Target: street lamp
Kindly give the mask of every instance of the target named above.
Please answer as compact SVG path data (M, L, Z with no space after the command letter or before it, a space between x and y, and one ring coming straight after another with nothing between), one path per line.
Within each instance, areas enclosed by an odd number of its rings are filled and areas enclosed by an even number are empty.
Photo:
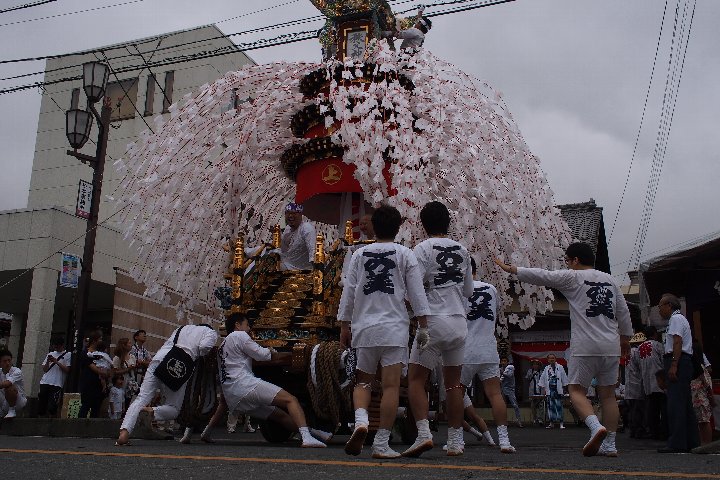
M66 112L66 135L73 150L67 150L67 154L87 163L93 168L92 195L90 213L88 217L81 271L76 298L74 327L75 333L74 349L76 356L72 363L70 378L70 389L76 392L78 385L80 363L77 359L83 348L84 333L93 263L103 176L111 114L110 98L104 96L110 71L108 65L98 62L88 62L83 65L83 86L87 99L87 110L73 109ZM89 138L94 116L98 126L98 136L96 144L96 154L92 156L78 152L85 144ZM104 102L99 115L94 104L104 97Z

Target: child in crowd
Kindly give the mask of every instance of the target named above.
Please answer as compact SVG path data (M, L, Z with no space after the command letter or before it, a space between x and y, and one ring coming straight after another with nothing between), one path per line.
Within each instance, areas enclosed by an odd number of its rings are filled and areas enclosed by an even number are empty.
M124 411L124 402L125 398L123 384L124 386L124 378L122 374L117 374L112 377L112 386L110 389L108 401L108 415L110 419L121 419Z
M346 347L351 346L357 350L356 385L353 392L353 401L355 408L355 429L345 447L345 452L350 455L360 455L368 430L368 409L371 398L371 384L375 378L378 362L381 368L382 388L379 428L375 436L372 448L372 458L388 459L400 457L399 453L389 447L390 432L395 420L399 399L400 378L408 357L409 330L410 320L405 302L407 298L419 324L415 340L419 347L425 347L429 341L426 316L430 312L422 283L422 273L416 257L411 250L393 242L403 220L395 207L384 205L374 211L371 220L377 241L354 252L345 281L337 317L341 324L341 343ZM426 403L424 413L426 418L428 408Z
M427 322L430 339L426 347L420 343L422 336L417 335L411 351L408 377L410 402L418 430L418 435L412 446L403 452L403 456L416 457L433 448L433 442L428 420L428 401L425 385L432 369L442 357L444 379L447 399L448 437L447 456L463 455L463 432L462 425L464 413L463 389L461 377L466 335L468 330L466 316L468 299L473 293L473 283L470 256L466 248L457 242L448 238L450 215L446 206L435 200L425 205L420 212L421 222L429 238L416 246L414 252L418 261L426 292L429 310Z

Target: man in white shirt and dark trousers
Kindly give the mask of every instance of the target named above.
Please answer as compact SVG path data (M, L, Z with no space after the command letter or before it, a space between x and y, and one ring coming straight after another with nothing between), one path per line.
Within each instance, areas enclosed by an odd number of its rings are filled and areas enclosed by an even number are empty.
M687 452L700 445L699 434L695 413L692 405L690 383L693 375L692 352L693 354L691 329L688 321L680 312L680 300L673 294L663 294L657 308L662 318L669 321L666 333L664 347L664 366L667 376L667 407L669 436L666 447L657 450L661 453L674 453Z
M620 356L629 353L629 340L633 333L629 311L619 287L611 275L594 269L595 257L591 247L587 243L578 242L570 244L566 250L565 259L568 269L555 271L533 268L525 268L508 265L496 258L496 263L505 271L517 275L518 281L555 288L565 296L569 304L571 325L570 356L568 363L570 397L574 407L591 431L590 438L581 452L586 456L602 455L616 457L615 437L619 418L619 411L615 396L615 385L617 381ZM597 380L596 390L600 400L605 426L601 425L586 394L594 376Z
M46 357L42 364L42 369L44 373L40 380L40 386L38 394L38 416L43 417L49 413L51 417L55 417L58 413L58 409L62 404L62 393L65 381L71 365L71 353L65 350L64 338L60 337L53 337L51 340L51 345L53 349Z
M421 271L416 258L411 250L393 242L402 222L400 212L394 207L383 205L374 211L371 219L377 241L354 252L346 277L337 317L341 324L341 344L346 347L351 346L357 350L356 384L353 393L353 403L355 410L355 427L352 435L345 447L345 452L350 455L360 455L368 430L369 420L368 409L371 399L371 384L375 380L378 362L381 367L382 391L379 426L372 447L372 458L387 459L397 458L402 455L389 447L389 439L397 412L401 374L408 360L408 350L410 319L405 301L408 300L418 322L416 341L421 346L425 346L429 341L426 316L429 312L426 296L423 288Z
M130 435L135 426L139 413L143 410L147 411L156 421L163 421L174 420L178 415L182 406L187 382L175 392L167 386L155 375L155 371L165 357L175 345L189 355L194 363L200 356L206 356L216 344L218 337L217 332L209 325L201 324L199 325L184 325L177 336L178 328L174 331L156 354L149 366L138 395L133 401L129 407L124 418L116 445L120 446L128 444ZM158 389L165 400L165 404L154 407L148 407L156 395Z
M461 382L461 375L467 331L467 304L474 291L470 257L466 248L457 242L447 238L450 224L450 215L446 206L434 200L425 205L420 212L421 222L429 238L416 246L413 250L418 260L426 292L430 314L427 320L430 340L426 348L422 348L417 335L411 351L408 378L410 403L419 433L412 446L403 452L403 456L416 457L434 446L428 420L428 398L425 389L426 382L433 368L442 359L448 422L447 456L463 455L463 446L464 388Z
M7 350L0 350L0 418L13 418L17 416L17 412L21 410L27 403L27 399L25 395L22 371L18 368L12 365L13 355Z

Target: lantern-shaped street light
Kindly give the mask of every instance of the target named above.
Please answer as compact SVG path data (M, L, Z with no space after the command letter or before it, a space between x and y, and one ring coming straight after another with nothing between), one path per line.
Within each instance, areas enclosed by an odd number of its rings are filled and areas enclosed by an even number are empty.
M103 98L107 84L110 71L108 65L98 62L88 62L83 65L83 86L89 103L95 103Z
M96 62L83 64L83 88L87 97L87 110L73 109L66 112L66 134L72 149L66 153L93 167L92 195L86 233L81 272L74 310L75 316L74 328L75 332L74 350L77 358L82 350L89 294L89 289L92 271L103 175L112 108L108 97L104 98L102 110L99 115L94 104L104 97L110 70L107 64ZM85 144L89 138L93 122L93 116L97 120L98 136L96 143L96 152L94 156L78 152ZM73 361L70 376L70 391L77 391L79 375L79 366L83 362Z
M85 144L89 138L90 133L93 121L92 113L86 110L74 109L66 111L66 135L71 146L76 150L81 149Z

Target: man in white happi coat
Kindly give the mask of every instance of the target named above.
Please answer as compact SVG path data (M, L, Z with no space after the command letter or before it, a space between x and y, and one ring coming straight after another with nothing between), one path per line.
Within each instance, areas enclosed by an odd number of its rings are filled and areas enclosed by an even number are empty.
M282 233L281 240L281 268L284 270L311 270L315 252L316 232L314 227L310 222L304 221L302 213L303 209L302 205L294 203L287 203L285 210L285 216L286 226Z
M568 360L570 397L574 407L591 431L590 439L583 448L582 453L586 456L600 455L616 457L615 435L619 418L619 411L615 396L620 356L628 354L630 337L633 333L628 307L618 285L611 275L594 269L595 255L590 245L577 241L568 246L565 253L567 269L552 271L536 268L524 268L506 264L496 258L496 263L505 271L517 275L518 281L555 288L568 299L571 324L570 356ZM586 394L593 378L597 379L597 391L601 404L605 426L600 423Z
M188 354L194 362L200 357L205 356L210 352L217 342L218 334L211 326L204 324L182 326L176 341L177 328L172 333L151 361L137 397L133 401L129 407L122 423L119 436L116 445L120 446L128 444L130 435L135 426L139 413L144 410L151 414L155 420L160 421L174 420L178 416L183 403L187 382L176 391L170 390L155 374L155 370L175 344ZM154 398L158 389L166 403L155 407L148 407Z

